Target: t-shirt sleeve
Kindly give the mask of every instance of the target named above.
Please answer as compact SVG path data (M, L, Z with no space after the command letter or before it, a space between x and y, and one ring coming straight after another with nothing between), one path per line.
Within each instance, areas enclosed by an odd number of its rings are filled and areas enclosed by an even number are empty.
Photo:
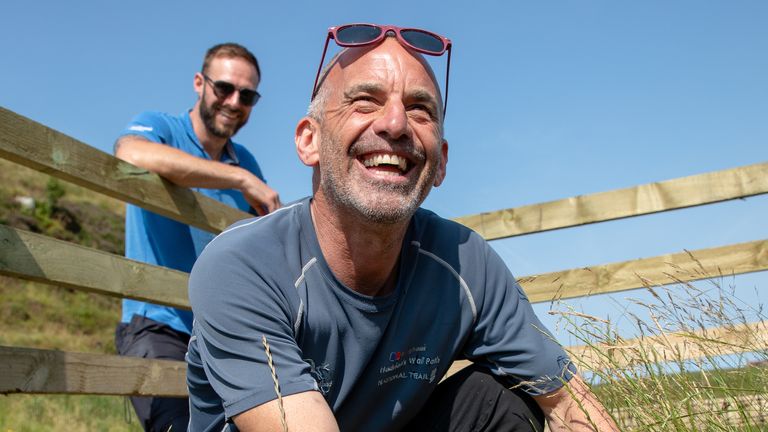
M502 260L486 243L485 248L485 263L484 288L479 299L477 319L472 333L465 347L465 356L477 363L484 364L495 374L506 379L510 385L518 385L529 394L538 395L549 393L559 388L572 377L576 369L562 347L536 316L527 297Z
M262 337L266 337L282 396L317 389L317 384L311 376L308 364L302 360L301 351L296 342L293 327L296 315L295 304L271 279L258 271L246 255L254 253L251 248L221 247L224 239L218 237L206 249L196 263L190 275L189 294L195 318L192 342L201 365L190 365L191 374L204 371L204 377L194 377L207 381L221 400L227 418L277 398L272 375ZM194 389L190 387L191 398L195 398Z
M148 111L139 114L131 120L125 128L119 135L119 137L127 136L131 135L140 136L150 141L159 143L168 144L174 142L171 138L172 131L169 122L168 115L158 112Z

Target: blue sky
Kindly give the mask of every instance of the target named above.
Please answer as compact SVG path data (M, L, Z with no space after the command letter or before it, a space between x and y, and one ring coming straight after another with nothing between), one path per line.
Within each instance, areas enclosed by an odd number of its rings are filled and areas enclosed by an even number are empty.
M262 65L261 100L253 111L250 123L235 137L255 153L268 179L286 203L310 193L310 170L298 163L293 146L293 128L306 109L328 26L351 22L369 22L426 28L451 38L454 44L446 135L450 145L447 181L424 204L445 217L461 216L763 162L768 135L768 3L761 1L481 1L283 2L80 1L64 2L26 0L4 2L0 16L0 45L4 57L0 69L0 105L110 153L115 136L132 116L146 109L179 113L193 105L192 79L209 45L232 40L250 47ZM766 196L728 203L493 242L515 275L525 275L767 238ZM736 278L737 293L753 304L767 300L765 274ZM573 303L591 314L618 316L615 302L604 297ZM439 77L443 76L446 57L430 59ZM635 292L612 296L620 303ZM547 304L536 307L543 314Z

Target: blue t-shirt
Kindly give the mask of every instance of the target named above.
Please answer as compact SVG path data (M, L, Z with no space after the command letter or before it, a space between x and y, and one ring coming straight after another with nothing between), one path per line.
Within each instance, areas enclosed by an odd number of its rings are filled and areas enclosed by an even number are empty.
M191 271L193 264L203 249L215 236L211 233L183 224L127 203L126 210L125 241L125 257L186 272ZM157 112L144 112L135 117L119 136L137 135L154 142L165 144L201 158L210 160L194 132L188 111L177 116ZM192 312L175 308L127 299L122 302L122 322L129 322L134 314L146 317L165 324L180 332L191 333L192 323ZM240 166L263 180L260 168L251 153L241 145L229 141L222 153L221 162ZM243 211L249 211L250 207L239 190L231 190L191 188L202 194Z
M337 280L322 255L310 215L309 198L260 218L244 221L228 229L209 244L193 268L190 278L190 300L196 317L187 357L191 415L190 431L222 431L228 418L276 398L261 335L267 336L282 396L315 389L324 395L342 431L396 431L416 415L455 359L465 358L487 367L490 371L533 394L548 393L560 387L574 369L566 354L535 316L530 303L498 255L475 232L420 208L413 217L401 248L397 286L392 294L375 298L356 293Z

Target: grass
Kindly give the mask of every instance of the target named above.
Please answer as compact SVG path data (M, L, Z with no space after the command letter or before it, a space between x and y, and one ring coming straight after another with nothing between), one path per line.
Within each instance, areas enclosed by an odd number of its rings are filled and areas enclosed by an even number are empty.
M573 358L582 368L593 370L589 377L594 386L594 391L609 409L622 430L649 431L768 431L768 353L765 346L767 326L747 327L742 325L766 320L761 305L746 305L739 301L733 287L724 289L722 279L715 278L703 283L695 284L680 282L670 287L646 287L653 301L630 300L636 310L623 317L632 322L636 339L627 340L620 336L615 323L622 320L607 320L576 313L563 303L558 306L564 328L587 348L583 356ZM722 328L726 330L716 335L706 328Z

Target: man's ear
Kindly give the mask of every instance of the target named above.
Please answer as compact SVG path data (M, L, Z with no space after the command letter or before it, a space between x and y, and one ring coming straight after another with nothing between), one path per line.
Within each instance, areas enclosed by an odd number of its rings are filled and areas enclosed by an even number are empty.
M440 151L441 151L441 160L438 167L434 183L434 186L437 187L441 185L445 178L447 169L448 153L448 144L447 140L443 140Z
M319 162L319 133L318 135L319 127L317 121L309 117L304 117L298 122L295 133L295 142L297 154L302 162L308 166L316 166Z
M203 73L197 72L199 73L196 73L193 79L193 86L194 90L198 95L199 98L201 98L203 93L205 80L202 74Z

